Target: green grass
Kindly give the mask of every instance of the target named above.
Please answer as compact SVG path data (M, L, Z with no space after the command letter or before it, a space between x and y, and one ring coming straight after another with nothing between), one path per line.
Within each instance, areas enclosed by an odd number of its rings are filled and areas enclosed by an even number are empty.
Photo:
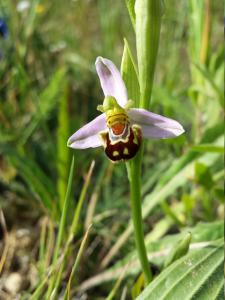
M27 11L17 12L15 1L0 0L0 16L6 19L10 35L4 40L0 37L0 50L4 55L0 64L0 204L7 226L7 238L1 237L0 244L4 243L4 249L13 249L12 254L3 252L7 259L1 262L3 284L13 271L26 276L28 283L23 285L18 293L22 299L70 299L87 295L91 299L132 299L132 287L136 286L135 295L141 292L143 282L134 242L129 199L129 185L124 164L113 165L109 162L101 149L89 149L85 151L73 151L66 147L67 138L77 129L98 114L95 107L102 102L103 96L94 67L95 58L100 55L113 60L119 68L123 54L122 69L124 79L129 87L130 97L139 102L139 86L137 82L136 58L133 1L68 1L61 3L34 0ZM222 235L220 222L223 218L223 156L224 150L223 133L223 71L224 49L220 44L223 20L221 2L203 1L164 1L159 51L151 102L152 111L178 120L185 127L186 133L177 139L161 141L147 141L143 155L142 180L142 204L145 240L153 271L154 279L144 295L153 289L157 293L170 267L176 275L176 268L186 261L186 256L180 258L164 269L164 265L170 253L176 252L176 245L189 231L193 235L187 258L211 254L211 243L217 250L217 241ZM206 262L203 266L208 272L199 279L207 290L210 277L220 299L220 281L216 280L215 274L219 269L220 257L218 253L218 264L210 271ZM8 236L16 238L15 232L24 228L30 229L31 246L25 247L22 242L10 245ZM24 257L29 257L25 274L21 263ZM10 291L0 291L0 298L10 295ZM203 297L204 290L189 291ZM74 156L74 177L72 171L71 160ZM123 55L124 37L126 47ZM213 266L213 251L210 262ZM16 270L14 262L19 262Z

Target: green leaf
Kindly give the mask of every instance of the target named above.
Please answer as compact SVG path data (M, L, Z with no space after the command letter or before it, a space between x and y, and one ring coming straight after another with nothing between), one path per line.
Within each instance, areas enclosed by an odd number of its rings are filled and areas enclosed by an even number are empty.
M176 174L175 173L168 182L163 186L160 183L158 187L156 187L154 191L145 197L143 205L143 218L146 218L156 205L165 200L165 198L172 194L178 188L184 185L189 179L190 178L194 176L194 172L195 160L191 161L183 168ZM199 160L201 162L208 166L212 166L218 157L218 154L214 154L210 153L202 156Z
M57 140L57 168L58 174L57 187L59 199L60 206L61 212L64 205L64 199L66 192L67 186L67 182L69 166L69 158L70 156L69 149L66 144L67 144L67 140L69 136L69 119L68 96L68 86L64 86L64 92L61 98L60 98L58 114Z
M71 271L69 279L67 284L65 293L64 294L63 300L70 299L71 299L70 294L71 284L75 274L76 273L81 260L83 254L85 249L89 234L90 232L91 226L90 224L83 238L77 254L74 264Z
M197 145L192 147L192 151L199 152L213 152L224 153L224 147L220 146L216 146L208 144L199 144L201 145Z
M188 300L195 299L197 300L202 299L206 300L223 299L222 295L223 287L223 238L218 241L211 244L204 248L194 250L184 257L178 260L164 271L150 284L147 287L137 299L138 300L172 300L177 299Z
M184 186L190 178L194 177L194 170L195 164L197 160L209 166L213 165L220 155L216 153L206 153L200 157L193 152L189 152L185 155L184 155L179 159L174 161L171 167L161 177L159 182L153 191L144 198L142 212L143 219L150 215L153 209L173 193L180 187ZM130 222L126 229L117 240L117 241L114 245L110 250L107 260L103 260L103 265L106 266L112 258L119 250L125 243L134 230Z
M194 65L196 71L198 71L200 75L204 78L215 93L217 97L215 98L218 99L220 104L223 109L224 107L224 99L223 88L218 86L217 85L214 81L213 74L210 74L206 67L202 66L198 64L193 64L193 67ZM222 85L222 82L221 83Z
M161 23L162 7L161 1L157 0L136 0L135 4L136 22L136 43L138 64L138 68L140 89L140 107L147 109L149 108L153 83L159 43Z
M183 256L187 254L191 240L191 233L187 233L187 235L180 241L175 245L173 247L166 260L165 259L164 268L166 268L167 267L175 261Z
M55 190L54 186L52 182L34 161L27 156L22 156L13 151L9 150L6 152L12 164L17 170L17 171L27 184L29 188L33 193L34 195L43 205L50 213L54 213L55 205L54 207L55 199Z
M14 139L14 135L11 133L5 132L4 133L2 129L0 129L0 144L6 143L12 141Z
M192 161L196 160L197 157L202 157L203 153L199 153L194 151L191 151L187 153L187 154L176 160L174 162L168 170L168 171L163 173L158 184L158 188L161 189L161 187L165 185L168 181L180 171L188 164ZM219 123L205 131L201 141L202 144L206 144L210 143L212 148L213 147L217 147L217 146L221 147L223 142L224 127L223 123ZM213 152L215 151L206 151L209 152ZM218 152L216 150L215 153ZM192 147L191 150L193 150Z
M155 264L160 267L164 261L170 250L173 246L186 236L188 232L191 232L192 238L192 243L190 246L190 251L202 248L209 244L218 239L223 238L224 234L224 224L222 220L221 221L206 223L200 223L194 227L183 229L185 230L178 234L173 234L162 237L163 233L159 234L156 239L152 235L151 232L145 239L148 251L148 255L151 261ZM126 255L123 259L119 260L116 264L109 268L105 271L95 276L90 278L83 282L80 287L82 291L104 283L109 281L116 280L120 275L127 264L129 268L126 273L126 276L132 275L135 276L140 272L140 264L138 264L136 251L132 251ZM164 222L163 220L158 223Z
M60 219L58 232L54 250L52 266L55 270L57 263L59 257L61 246L66 234L66 225L71 199L71 194L73 186L74 170L75 160L73 155L71 163L69 175L67 189L63 208L62 213ZM49 282L48 289L46 293L46 298L49 299L51 294L53 290L54 288L54 291L55 295L58 287L57 284L57 278L61 278L62 273L64 265L64 259L61 263L60 268L56 273L55 271Z
M198 183L209 189L213 187L214 184L212 176L209 168L204 164L197 162L196 161L195 168L195 178Z
M129 99L132 99L135 103L135 107L137 107L139 102L140 94L140 89L138 79L137 68L135 64L133 56L128 43L126 39L124 39L124 48L122 60L121 65L121 71L122 77L124 81L128 91L128 95Z
M132 288L132 299L136 299L137 296L139 296L144 287L144 277L142 272L141 274L136 281L133 287Z
M25 31L25 36L27 40L33 32L35 27L35 21L37 14L37 6L39 5L40 1L41 0L33 0L31 3L31 7L30 5L28 16L26 20Z
M196 0L191 0L189 3L189 21L190 27L189 29L190 33L189 44L189 49L191 54L191 58L196 61L199 61L201 49L202 34L203 30L204 10L204 0L194 1Z
M40 95L39 98L39 103L37 111L34 114L31 119L31 121L29 125L25 128L22 136L20 142L23 145L35 130L42 121L47 119L60 98L61 93L63 90L63 79L65 74L65 70L63 69L59 69L54 75L48 85Z
M135 30L135 19L136 19L134 7L135 3L135 0L125 0L126 2L127 7L131 21L134 28Z
M215 197L219 199L221 203L224 203L224 188L216 187L215 186L214 191Z
M202 222L197 224L193 229L194 230L189 229L188 227L189 232L191 230L192 236L192 242L211 241L216 240L222 237L223 237L223 230L224 232L223 225L223 221L221 220L219 221L217 221L208 223L204 223Z

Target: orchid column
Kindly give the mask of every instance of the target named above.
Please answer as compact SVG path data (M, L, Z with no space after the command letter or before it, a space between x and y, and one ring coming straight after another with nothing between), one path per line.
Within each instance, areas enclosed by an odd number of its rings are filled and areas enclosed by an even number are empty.
M161 0L136 0L135 5L135 21L136 43L138 66L138 75L140 90L140 98L137 104L138 104L139 108L149 109L152 90L153 82L158 50L160 33L162 8ZM141 201L141 172L142 156L143 146L137 156L128 163L128 175L130 183L131 200L132 216L137 250L142 267L145 279L145 283L149 283L152 278L151 270L148 261L144 240L144 235L142 222Z

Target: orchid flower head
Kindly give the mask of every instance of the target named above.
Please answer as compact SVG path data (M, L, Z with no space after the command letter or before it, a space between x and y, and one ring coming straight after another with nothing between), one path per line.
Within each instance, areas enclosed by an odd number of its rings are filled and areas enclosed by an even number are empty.
M97 110L103 113L85 125L73 134L69 139L67 145L72 148L77 149L93 148L103 146L106 154L110 160L114 162L131 159L136 155L141 145L143 138L152 138L159 139L172 138L181 135L184 131L183 126L176 121L140 108L133 108L133 101L128 99L126 87L119 71L112 61L101 57L96 58L96 69L105 98L102 105L98 105Z

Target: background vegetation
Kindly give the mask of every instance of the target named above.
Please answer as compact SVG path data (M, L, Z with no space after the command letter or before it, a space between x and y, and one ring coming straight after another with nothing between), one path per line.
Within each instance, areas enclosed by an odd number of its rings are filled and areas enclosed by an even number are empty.
M100 55L109 58L119 66L122 57L125 35L134 53L135 38L125 1L86 0L62 1L14 1L0 0L0 18L8 25L7 35L0 34L0 203L1 207L0 264L0 299L133 299L141 292L143 281L135 251L132 227L130 222L129 187L124 163L113 165L107 160L101 148L83 151L73 151L66 147L67 139L74 131L97 115L96 106L102 102L103 96L94 66L95 58ZM147 288L141 299L180 299L179 281L173 274L188 274L188 258L191 262L193 272L201 267L203 271L195 281L195 288L190 288L189 299L222 299L221 250L221 240L223 233L223 155L224 151L223 130L223 70L224 50L221 41L223 30L222 1L165 1L159 53L151 107L152 111L178 120L186 129L186 133L178 138L170 140L148 141L145 148L143 170L143 212L147 246L155 277L161 273L153 282L154 286L150 286L151 298ZM207 294L207 280L214 286L213 295ZM190 287L190 279L187 275L182 283ZM169 285L164 282L168 276L172 280ZM214 245L217 252L213 250L206 245ZM66 188L70 171L69 190ZM74 157L74 169L72 163L72 153ZM174 291L168 290L172 286Z

